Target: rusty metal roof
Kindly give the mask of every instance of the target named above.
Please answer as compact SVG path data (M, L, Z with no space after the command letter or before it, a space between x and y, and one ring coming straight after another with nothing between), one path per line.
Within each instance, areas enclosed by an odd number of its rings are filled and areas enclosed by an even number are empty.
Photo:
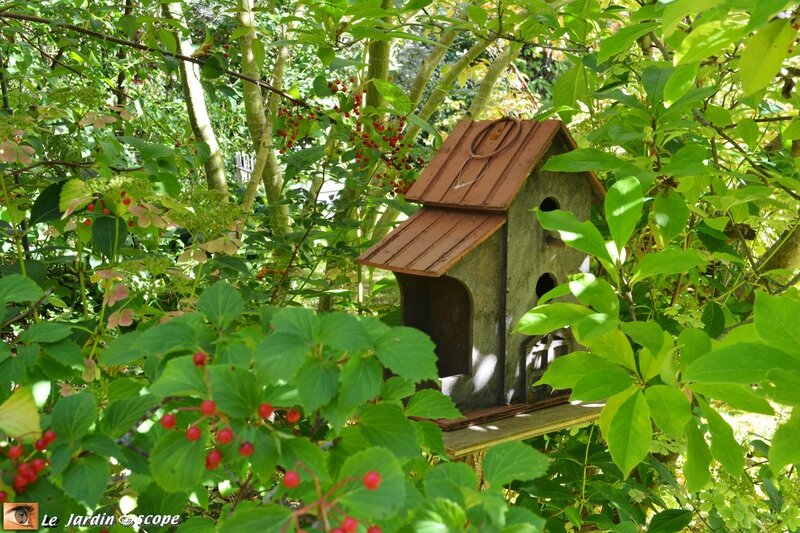
M396 228L391 233L360 256L359 262L368 266L376 266L396 272L437 277L442 275L468 253L489 237L506 222L505 214L487 212L465 211L428 207L422 209Z
M506 211L526 180L559 134L564 136L564 142L574 148L574 142L560 121L551 120L542 122L528 120L502 119L497 121L479 121L463 120L458 123L443 145L406 194L405 199L424 204L457 208L499 211Z

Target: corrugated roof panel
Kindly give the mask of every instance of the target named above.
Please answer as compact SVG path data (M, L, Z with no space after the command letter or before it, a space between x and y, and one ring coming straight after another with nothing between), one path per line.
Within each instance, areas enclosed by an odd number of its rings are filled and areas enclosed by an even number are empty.
M505 223L506 215L486 212L460 211L428 207L420 210L398 227L388 236L361 255L359 262L366 265L378 267L397 272L436 277L443 275L457 262L491 235Z

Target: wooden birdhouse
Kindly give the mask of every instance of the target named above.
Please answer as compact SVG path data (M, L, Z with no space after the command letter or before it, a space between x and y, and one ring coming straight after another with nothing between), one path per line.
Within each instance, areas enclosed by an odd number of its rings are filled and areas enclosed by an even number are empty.
M531 387L555 357L571 352L569 335L555 335L532 338L512 331L522 315L534 307L541 296L578 270L587 261L584 254L563 246L558 237L543 230L531 209L570 210L580 219L588 219L593 201L602 200L604 191L594 175L587 173L563 173L542 170L549 157L575 149L574 141L561 122L503 119L496 121L460 121L406 195L406 199L421 203L423 207L359 258L360 263L393 271L398 281L401 295L402 323L426 332L437 346L438 366L443 392L450 396L462 411L473 411L476 419L566 400L564 395L553 397L551 390Z

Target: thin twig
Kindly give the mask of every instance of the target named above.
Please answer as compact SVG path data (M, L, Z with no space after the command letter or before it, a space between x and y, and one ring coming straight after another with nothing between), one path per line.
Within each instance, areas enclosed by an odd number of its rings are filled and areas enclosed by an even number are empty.
M12 318L7 320L0 325L0 330L1 330L14 323L24 319L35 311L36 308L44 302L51 294L52 290L48 289L39 299L32 304L30 308Z

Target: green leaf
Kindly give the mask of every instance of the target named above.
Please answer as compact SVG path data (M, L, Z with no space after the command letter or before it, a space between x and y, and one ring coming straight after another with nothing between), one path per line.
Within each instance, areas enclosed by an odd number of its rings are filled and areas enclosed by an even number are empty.
M706 486L711 479L711 475L709 469L711 463L712 457L702 431L700 430L697 419L693 417L684 428L684 432L687 440L686 461L683 469L686 482L686 487L689 492L697 492Z
M84 457L74 458L62 474L62 485L65 492L77 501L82 503L91 509L96 507L105 491L110 478L110 468L106 459L95 455Z
M582 62L578 61L571 67L560 75L556 80L553 85L552 95L553 107L557 109L564 108L577 108L576 103L584 99L589 93L590 81L587 75L587 68ZM564 117L565 122L568 117Z
M188 440L183 431L172 431L163 435L153 449L150 455L150 471L152 476L162 489L168 492L185 492L194 488L200 481L204 473L203 467L206 453L207 431L203 431L203 436L195 441Z
M647 401L652 419L664 433L678 440L680 439L684 432L683 428L692 417L691 406L685 394L676 388L663 385L657 385L646 388L645 397Z
M724 330L725 323L724 312L721 305L716 302L712 301L706 304L701 319L704 326L704 331L712 338L716 338L720 336Z
M683 371L695 360L711 351L711 340L709 336L701 330L693 328L685 328L680 334L677 340L680 352L680 366Z
M413 382L409 380L395 376L393 376L385 381L382 386L380 396L384 403L392 403L399 404L403 399L412 395L416 392L416 388Z
M440 463L428 471L424 479L425 493L428 498L445 498L456 502L460 505L464 506L464 496L462 492L462 487L474 490L478 488L477 477L474 470L464 463L458 462L451 463Z
M574 276L568 283L569 289L581 304L591 307L599 312L605 313L614 317L618 316L619 310L619 301L615 289L606 281L591 274L586 273Z
M250 370L228 365L213 365L208 369L211 389L211 397L216 403L219 411L233 418L245 418L256 413L261 402L261 388L258 384L255 374ZM195 368L195 374L200 374Z
M629 340L619 329L615 329L607 333L583 341L584 346L593 353L601 356L632 371L637 371L633 350Z
M373 445L385 447L399 457L419 457L420 451L417 440L417 434L411 421L407 419L399 407L387 404L367 404L362 408L358 426L366 440Z
M474 5L467 5L467 12L471 20L475 23L478 28L484 28L486 24L488 16L487 12L482 8L478 6Z
M535 479L545 475L549 466L549 459L531 446L517 441L511 441L494 446L487 451L483 463L484 479L492 486L499 487L507 484L515 480L525 481Z
M572 388L570 399L591 402L604 400L627 389L634 384L634 380L630 373L619 365L607 362L594 355L593 365L601 367L593 370L584 369L583 374L576 382ZM605 364L597 364L600 360Z
M255 474L260 477L261 481L265 483L271 482L275 473L275 468L280 458L279 446L276 438L272 431L264 427L258 427L255 432L254 441L254 454L249 458Z
M604 313L594 313L579 320L572 325L572 328L575 339L579 342L584 342L596 337L604 335L616 329L620 322L616 317L612 317Z
M223 531L227 533L251 533L257 531L261 533L283 533L291 523L293 514L289 508L277 505L254 507L241 507L221 521L213 531Z
M656 196L653 206L654 219L661 231L664 242L668 242L683 232L686 228L690 216L690 212L682 196L674 191L669 190Z
M36 405L31 388L25 387L18 387L0 406L0 431L6 435L16 437L34 434L40 432L40 420L39 411ZM55 417L55 410L53 414Z
M337 364L331 361L320 361L310 357L298 371L295 379L306 412L312 412L329 402L336 394L339 382L339 368Z
M745 464L743 449L736 440L732 429L729 423L724 420L722 416L703 402L701 402L702 409L708 424L708 428L711 435L711 454L731 475L736 476L741 475Z
M535 384L548 384L554 389L560 390L573 388L576 382L583 376L585 371L592 372L619 366L614 363L612 363L594 354L590 354L586 352L574 352L563 356L557 357L548 367L541 379Z
M778 427L773 436L769 452L769 461L771 470L776 474L785 466L792 464L796 465L800 464L800 446L797 445L800 440L800 411L793 412L789 421Z
M691 510L675 509L668 509L655 514L652 518L647 529L647 533L676 533L684 530L691 522L693 518L693 513Z
M778 369L800 371L800 359L795 358L777 349L760 344L750 343L738 343L713 350L700 357L689 366L683 374L683 380L687 382L714 383L735 383L748 384L755 383L765 378L768 372Z
M695 393L727 403L732 408L749 412L770 415L774 415L774 410L768 401L754 393L751 384L713 383L693 383L688 387Z
M597 61L601 63L618 54L631 49L631 45L639 38L659 27L661 25L656 22L648 22L628 26L624 26L612 35L604 39L600 42L600 46Z
M798 317L800 317L800 301L786 296L772 296L757 290L755 299L754 316L754 321L757 333L762 340L769 345L794 355L800 358L800 327L798 327Z
M77 210L87 206L92 201L92 195L84 181L79 179L71 179L66 181L62 187L59 202L59 211L66 216Z
M356 357L348 360L342 368L339 378L339 402L344 406L356 406L373 399L380 393L383 376L383 369L379 362L373 357L362 358Z
M311 310L301 307L290 307L278 311L272 318L272 325L277 333L281 333L294 335L304 343L316 343L319 339L321 324L320 318Z
M197 342L195 331L188 324L179 322L174 319L168 322L156 325L142 332L134 341L130 350L137 355L134 359L144 355L163 355L177 351L192 350L196 348Z
M781 134L781 137L786 140L793 140L800 139L800 119L792 122L789 126L785 128Z
M375 354L382 364L401 377L407 378L415 383L425 380L438 380L438 374L436 363L435 346L428 336L416 329L407 327L395 327L381 336L376 343Z
M223 329L232 323L244 310L244 301L238 291L225 281L219 281L204 291L199 298L198 307L214 325Z
M51 420L52 429L59 435L59 441L63 438L63 442L74 442L86 435L97 418L97 404L94 395L88 391L61 398L53 409Z
M774 401L779 403L796 407L800 407L800 389L796 386L800 381L800 370L790 371L777 369L767 373L766 380L761 381L760 385L770 398Z
M225 73L227 65L224 56L220 54L207 55L200 68L201 76L204 79L211 80L219 78Z
M163 398L169 396L191 396L204 399L207 395L207 390L203 370L194 365L193 356L181 356L168 361L163 371L150 387L150 391L157 396Z
M663 251L646 254L640 261L631 280L631 284L651 276L664 274L668 275L673 274L685 273L694 268L707 265L707 261L694 251L675 248L670 248Z
M405 115L411 112L414 106L405 91L393 83L379 78L375 78L371 80L375 87L381 95L387 102L398 114Z
M282 440L280 441L281 455L280 464L287 469L296 469L303 480L311 479L312 474L318 478L324 484L329 478L326 454L314 443L305 437L298 437Z
M19 340L24 343L28 344L35 343L51 343L59 341L69 336L72 331L70 324L51 322L38 322L31 325L19 335Z
M322 315L320 320L319 339L323 344L337 350L349 352L354 352L367 349L372 346L372 342L364 327L356 317L346 313L329 313L331 314Z
M100 365L104 367L126 365L140 357L144 353L133 349L135 342L141 334L138 330L118 336L113 339L105 350L100 353L99 360Z
M128 231L127 223L119 217L103 216L97 218L93 221L92 228L92 232L93 250L100 253L111 261L115 260L127 237Z
M255 359L256 369L260 379L266 382L289 381L293 379L297 371L304 362L311 348L311 343L296 335L290 333L276 332L263 339L257 346L255 352Z
M103 411L103 420L106 428L105 432L110 436L115 438L121 436L131 429L149 409L153 408L158 402L154 396L149 394L131 398L127 398L110 403Z
M618 250L622 250L630 238L641 215L643 203L643 192L638 179L631 177L616 182L608 191L605 200L605 209L609 230Z
M418 392L412 396L406 408L406 415L434 419L455 419L462 418L462 415L456 407L452 399L446 396L437 390L430 389L426 389Z
M543 228L550 231L557 231L564 242L571 247L596 257L600 260L605 260L610 266L613 262L606 248L605 241L597 228L589 221L579 222L573 213L559 210L543 211L537 209L537 216Z
M675 53L674 62L675 66L696 62L716 54L729 46L743 35L745 27L736 20L726 19L713 21L694 27L690 34L683 40Z
M164 28L158 30L158 37L161 42L164 49L174 54L177 53L177 41L174 34L170 31Z
M61 215L59 208L59 201L64 181L60 181L52 184L41 191L31 207L30 218L30 225L33 226L36 224L54 221L59 219Z
M350 456L344 463L339 474L339 482L344 483L343 494L340 498L341 504L356 518L370 520L376 518L389 517L398 511L404 505L406 496L404 476L396 457L388 450L380 448L370 448ZM378 488L374 490L370 490L365 487L362 481L365 474L372 471L377 471L381 477L381 482Z
M177 530L178 533L217 533L216 525L210 518L196 516L180 523ZM247 514L241 511L227 519L239 517L242 514ZM291 512L286 508L276 507L276 509L285 509L286 513ZM270 531L267 529L259 528L259 531ZM227 524L227 521L221 521L220 524Z
M581 305L568 303L562 303L551 303L536 307L524 314L515 328L515 332L530 335L543 335L572 324L587 316L593 314L592 310Z
M789 18L780 18L770 22L749 39L742 53L739 63L739 73L744 95L750 95L768 86L779 72L797 34Z
M11 274L0 278L0 301L11 302L35 302L44 295L43 290L31 279L19 274Z
M667 108L677 101L693 87L695 86L696 78L699 68L699 63L690 63L692 64L681 65L675 69L664 87L664 104Z
M626 477L634 467L644 459L649 451L652 438L652 431L650 419L650 411L644 395L641 391L637 391L620 404L610 421L608 434L604 436L608 443L610 453L613 460Z
M552 156L547 161L542 169L552 171L573 173L582 172L613 171L631 175L635 175L643 171L631 163L622 159L615 155L592 148L583 148Z

